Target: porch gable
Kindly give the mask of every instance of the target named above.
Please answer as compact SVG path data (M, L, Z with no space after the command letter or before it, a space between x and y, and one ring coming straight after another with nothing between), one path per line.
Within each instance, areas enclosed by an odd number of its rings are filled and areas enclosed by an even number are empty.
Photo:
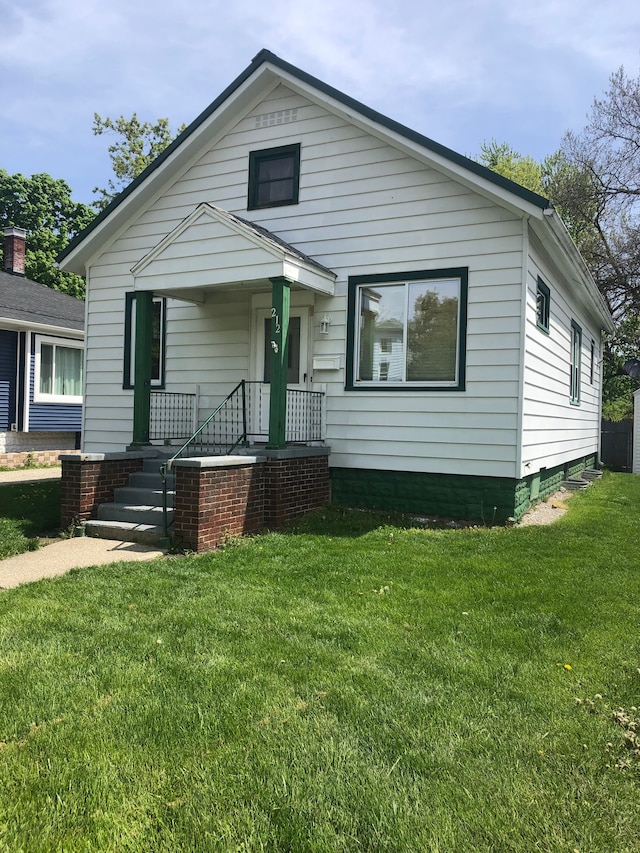
M273 278L285 278L296 286L329 296L334 294L335 274L265 229L208 203L202 203L156 246L131 269L137 290L149 291L187 301L204 302L207 290L262 286L267 290Z

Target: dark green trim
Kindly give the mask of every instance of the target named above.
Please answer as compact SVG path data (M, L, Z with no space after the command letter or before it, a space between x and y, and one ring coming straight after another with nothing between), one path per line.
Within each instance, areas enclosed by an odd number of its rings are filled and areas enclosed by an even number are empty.
M375 392L379 393L398 392L433 391L437 392L450 391L464 391L466 386L466 340L469 267L453 268L350 276L348 280L347 323L345 391ZM413 383L394 383L362 384L355 381L355 349L357 313L357 294L359 286L365 284L384 284L415 281L428 281L445 278L460 279L460 302L458 334L458 382L454 385L445 385Z
M330 467L332 502L339 505L463 520L481 525L500 524L511 521L518 521L530 506L554 493L566 478L578 476L583 470L595 467L596 457L592 454L550 469L543 469L523 479L381 470Z
M81 232L72 240L58 258L59 263L76 249L97 226L110 216L113 211L170 156L217 110L249 79L262 64L269 63L339 102L346 107L455 164L543 210L553 208L551 202L542 196L527 189L472 160L381 114L283 60L264 48L256 56L248 67L128 186Z
M249 157L248 197L247 206L248 210L267 208L297 204L299 199L300 157L301 147L299 143L250 152ZM293 165L292 186L292 193L290 197L279 201L260 204L258 200L260 183L258 179L260 165L267 161L284 158L290 157Z
M581 373L582 351L582 329L580 325L571 319L570 356L570 405L580 406L581 401ZM576 353L576 349L574 345L574 334L577 335L578 350L577 353L577 364L575 359Z
M132 365L131 359L132 351L132 326L133 304L136 298L137 292L126 292L125 297L125 316L124 339L123 368L123 390L133 390L134 384L131 379ZM153 302L160 305L160 331L159 376L151 379L152 388L160 390L165 389L166 375L166 298L154 297Z
M550 289L539 275L537 280L536 301L536 323L539 328L548 334L550 333ZM543 308L541 313L538 309L538 298L540 294L543 299Z
M272 278L271 341L269 431L268 447L274 449L286 448L287 383L290 305L290 282L284 277Z

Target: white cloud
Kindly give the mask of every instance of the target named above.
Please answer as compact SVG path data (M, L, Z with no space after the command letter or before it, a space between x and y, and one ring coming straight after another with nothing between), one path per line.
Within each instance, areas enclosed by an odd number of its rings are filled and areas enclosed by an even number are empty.
M136 111L146 120L168 115L173 126L193 119L240 73L262 46L359 100L463 152L477 150L477 138L522 139L525 152L534 133L545 127L547 154L556 145L563 130L580 125L593 98L606 88L608 76L623 62L633 77L640 66L640 7L623 0L540 0L535 4L515 3L511 0L341 0L189 0L21 0L14 4L3 0L0 64L3 86L0 114L4 132L0 139L0 166L29 172L31 153L37 158L37 169L54 172L62 148L76 146L85 152L105 150L104 140L91 139L92 112L115 116ZM53 162L48 170L42 159L48 148ZM86 171L97 169L87 154Z

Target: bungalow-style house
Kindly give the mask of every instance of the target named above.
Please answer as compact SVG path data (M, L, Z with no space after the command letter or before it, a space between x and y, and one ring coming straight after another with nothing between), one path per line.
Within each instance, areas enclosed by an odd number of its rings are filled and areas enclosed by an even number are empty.
M200 534L212 519L215 490L202 499L202 489L224 470L261 486L264 500L306 490L305 508L329 496L315 476L328 476L333 502L490 522L518 518L531 503L597 461L599 445L602 333L613 329L609 312L557 213L546 199L376 112L263 49L237 79L68 247L61 259L63 269L86 275L88 289L86 390L82 452L73 464L96 467L91 477L124 477L140 456L174 452L214 412L211 422L169 467L176 474L176 532L198 550L216 543L216 534ZM95 515L97 503L77 505L81 476L70 462L66 512L81 520ZM264 473L273 460L298 459L288 486ZM309 479L300 459L309 459L316 473ZM227 459L203 458L217 448ZM228 513L216 523L232 528ZM113 501L106 485L100 499ZM198 502L187 496L200 488Z
M19 467L28 457L34 461L55 462L60 451L78 448L81 425L84 335L84 302L40 284L25 277L25 248L26 230L8 226L4 231L4 262L0 277L0 466Z

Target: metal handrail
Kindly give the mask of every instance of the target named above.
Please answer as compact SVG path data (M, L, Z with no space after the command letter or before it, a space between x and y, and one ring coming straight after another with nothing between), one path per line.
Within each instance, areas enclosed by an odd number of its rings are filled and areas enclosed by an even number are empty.
M231 453L246 437L246 417L245 380L241 380L238 384L216 408L193 434L179 449L176 453L160 466L160 474L162 479L163 499L163 537L168 539L168 517L167 494L167 475L171 470L175 462L191 444L193 444L215 417L226 405L241 388L242 390L243 432L234 443L227 448L226 454Z
M212 422L237 394L241 392L242 431L232 442L227 444L223 454L229 455L243 442L247 442L249 436L247 410L247 386L260 386L264 383L241 380L217 407L211 413L203 423L160 468L163 493L163 538L168 538L168 521L167 476L172 469L176 460L183 455L188 448L194 444ZM287 389L287 396L291 398L292 409L297 411L302 421L297 427L287 428L287 441L298 442L322 440L321 406L322 392ZM301 405L303 397L310 401L308 405ZM253 405L251 396L249 405Z

